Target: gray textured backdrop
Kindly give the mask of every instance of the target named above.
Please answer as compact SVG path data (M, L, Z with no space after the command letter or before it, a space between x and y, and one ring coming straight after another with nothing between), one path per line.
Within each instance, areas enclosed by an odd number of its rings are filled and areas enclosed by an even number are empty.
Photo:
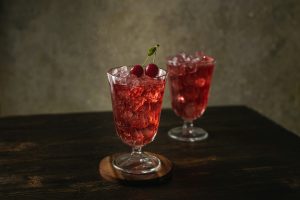
M111 106L108 84L106 78L106 70L111 67L127 64L141 63L144 59L147 48L158 42L162 45L159 52L159 65L163 67L166 56L183 50L187 51L204 50L218 59L210 97L210 105L246 104L254 108L291 130L300 133L300 77L299 73L300 23L300 1L296 0L225 0L198 1L194 0L166 0L136 1L132 0L80 1L63 0L41 1L6 1L0 0L0 116L45 113L53 113L110 110ZM164 106L169 107L169 94L167 93L164 100Z

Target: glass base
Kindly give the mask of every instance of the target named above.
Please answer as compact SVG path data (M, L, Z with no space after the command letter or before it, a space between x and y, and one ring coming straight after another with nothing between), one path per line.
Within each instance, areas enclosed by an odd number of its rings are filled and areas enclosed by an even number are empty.
M191 142L200 141L205 139L208 137L208 133L203 129L198 127L191 127L187 133L184 133L183 128L184 127L177 127L168 131L168 135L172 138L180 141L184 141Z
M145 174L152 173L156 171L160 168L161 164L160 160L156 157L155 156L140 152L141 153L125 153L117 155L113 160L112 163L115 169L120 170L120 171L132 174Z

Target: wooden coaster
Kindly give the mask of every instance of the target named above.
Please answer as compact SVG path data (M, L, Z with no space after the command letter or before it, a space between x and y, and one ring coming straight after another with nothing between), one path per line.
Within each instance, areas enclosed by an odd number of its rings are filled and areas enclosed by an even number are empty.
M112 182L120 182L126 184L134 184L139 183L137 184L146 183L157 183L164 182L170 179L172 173L173 165L171 161L165 157L161 155L147 152L147 154L151 154L159 158L161 162L161 167L155 172L143 175L138 175L126 173L121 171L114 168L112 164L112 159L114 155L107 156L100 161L99 168L100 175L106 180Z

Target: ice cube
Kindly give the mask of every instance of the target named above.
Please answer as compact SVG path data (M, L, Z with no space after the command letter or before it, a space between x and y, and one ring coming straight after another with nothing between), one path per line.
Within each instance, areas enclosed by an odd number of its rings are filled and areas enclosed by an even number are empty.
M129 71L127 66L123 66L119 68L117 68L118 70L118 76L121 77L127 77L129 75Z
M184 63L185 61L186 56L185 53L180 53L182 54L177 55L177 63L180 64Z
M201 58L199 57L194 57L191 62L193 63L197 63L201 61Z
M118 68L114 68L116 69L113 69L111 73L113 76L117 76L118 72Z
M166 60L168 60L168 64L173 66L177 66L178 62L178 58L176 56L174 57L170 57Z
M159 69L159 71L157 77L160 77L166 75L166 71Z
M187 56L186 53L182 52L177 55L182 58L184 60L185 60Z
M186 55L185 62L191 62L192 61L194 57L192 55L188 55L187 57Z
M186 69L186 73L195 73L197 70L197 64L193 62L194 58L189 62L187 64L188 67Z

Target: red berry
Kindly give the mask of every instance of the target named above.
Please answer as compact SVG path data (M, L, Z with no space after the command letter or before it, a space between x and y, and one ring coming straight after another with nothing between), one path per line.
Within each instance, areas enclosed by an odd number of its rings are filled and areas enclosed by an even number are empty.
M144 71L142 66L138 64L136 65L135 65L131 68L130 73L131 74L133 74L138 77L142 76Z
M153 77L157 76L159 70L157 66L158 65L156 65L152 63L150 65L149 63L146 67L145 72L146 75L153 78Z

